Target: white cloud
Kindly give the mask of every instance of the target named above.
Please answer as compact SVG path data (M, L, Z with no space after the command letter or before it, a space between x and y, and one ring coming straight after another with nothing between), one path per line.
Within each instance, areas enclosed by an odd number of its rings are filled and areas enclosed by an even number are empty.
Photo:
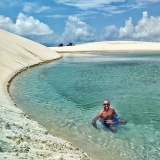
M19 13L18 17L17 18L16 23L12 23L14 22L8 17L5 17L1 15L0 18L0 28L16 34L23 35L44 35L53 33L53 30L50 29L49 26L43 23L36 19L35 19L31 16L26 16L22 13Z
M144 8L148 6L152 3L156 3L160 2L160 0L51 0L54 1L56 3L70 6L75 7L86 12L87 14L85 15L92 15L88 13L90 12L88 11L101 11L104 16L106 17L110 16L114 14L121 14L127 11L142 8ZM157 5L159 5L158 3Z
M119 38L128 37L132 37L132 36L134 32L134 27L132 23L132 19L130 16L129 20L126 21L125 26L126 27L121 27L119 30Z
M69 0L52 0L55 1L57 3L63 4L76 7L82 9L91 9L96 8L96 9L100 7L103 7L105 5L110 4L114 2L125 2L125 0L71 0L73 1Z
M18 6L19 4L18 3L20 2L16 1L11 1L13 2L10 2L9 6L12 7Z
M9 6L12 7L16 6L18 4L18 0L14 0L14 2L10 0L0 0L0 7L5 8Z
M68 21L67 20L66 25L64 33L63 33L61 38L57 41L60 43L61 42L83 42L94 41L96 37L95 36L95 32L93 28L87 24L76 17L74 16L69 16Z
M133 36L136 38L146 38L148 37L153 38L160 37L160 16L155 17L151 16L149 19L148 16L147 12L143 12L143 18L139 20L138 24L137 25L136 27L135 25L135 32Z
M39 6L35 3L29 2L25 2L27 3L24 3L23 11L28 13L35 12L33 13L38 13L46 11L51 9L51 7L47 6Z
M14 25L12 21L9 17L5 17L2 15L0 15L0 28L11 32L14 28Z
M137 3L155 3L160 2L160 0L136 0Z
M160 0L136 0L132 2L129 3L131 4L127 7L131 6L130 7L134 9L135 8L141 8L151 4L151 3L155 3L160 2Z
M37 13L38 13L46 11L51 9L51 7L47 6L42 6L35 11Z
M32 3L28 3L24 5L26 6L23 7L23 12L27 12L28 13L32 11L35 6L36 5Z
M111 26L106 26L105 28L106 32L105 37L109 37L116 38L118 35L118 30L116 26L114 25L109 25Z
M113 38L122 39L142 40L149 41L160 41L160 16L154 17L153 16L149 17L148 16L147 12L143 12L143 17L139 20L138 24L134 26L132 23L132 19L131 17L127 20L126 21L125 26L118 29L117 30L117 36L116 38L114 33L113 35L110 31L114 30L115 27L112 27L108 26L104 29L106 29L106 33L105 38L109 39ZM116 29L115 30L116 32Z
M128 0L130 1L122 0L52 0L55 2L61 4L65 4L65 5L77 7L77 8L85 10L92 9L97 9L104 10L106 6L108 9L111 6L121 9L119 8L124 7L122 10L137 8L140 8L150 4L151 3L155 3L160 2L160 0ZM117 10L117 14L119 12L121 12L119 13L124 12L119 10L118 12ZM125 6L124 4L123 2L125 2ZM119 3L118 5L115 3Z
M54 18L60 18L69 17L66 15L49 15L45 17Z

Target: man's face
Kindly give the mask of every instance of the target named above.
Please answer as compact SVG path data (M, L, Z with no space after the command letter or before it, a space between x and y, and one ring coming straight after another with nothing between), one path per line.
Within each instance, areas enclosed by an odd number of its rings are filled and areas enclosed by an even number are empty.
M103 103L103 107L106 111L107 110L110 108L110 104L106 99Z

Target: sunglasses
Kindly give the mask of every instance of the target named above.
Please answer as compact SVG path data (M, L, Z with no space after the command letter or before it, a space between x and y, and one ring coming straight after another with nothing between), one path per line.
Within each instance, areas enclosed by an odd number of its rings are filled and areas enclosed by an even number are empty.
M107 103L102 105L106 106L109 106L111 104L109 103Z

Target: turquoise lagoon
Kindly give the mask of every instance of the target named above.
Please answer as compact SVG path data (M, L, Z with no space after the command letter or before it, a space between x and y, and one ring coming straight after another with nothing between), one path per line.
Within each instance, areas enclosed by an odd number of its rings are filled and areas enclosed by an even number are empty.
M53 134L71 142L75 146L80 148L85 151L91 156L93 160L160 160L160 73L160 54L151 53L145 54L109 54L93 53L82 56L76 55L68 55L57 61L39 66L26 71L17 76L13 81L10 90L11 96L16 104L24 111L45 127ZM112 133L97 121L100 132L93 128L91 124L92 120L102 108L102 101L109 98L112 108L113 106L121 118L122 117L128 121L127 125L117 126L118 133Z

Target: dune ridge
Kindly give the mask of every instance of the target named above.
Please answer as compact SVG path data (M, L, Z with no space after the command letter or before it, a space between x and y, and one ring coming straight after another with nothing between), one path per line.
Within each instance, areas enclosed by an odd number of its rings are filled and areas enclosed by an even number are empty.
M158 42L150 42L132 41L105 41L101 42L94 42L90 43L80 44L73 46L54 47L49 47L53 50L59 53L67 53L84 52L97 52L114 53L122 53L139 52L160 52L160 43Z

